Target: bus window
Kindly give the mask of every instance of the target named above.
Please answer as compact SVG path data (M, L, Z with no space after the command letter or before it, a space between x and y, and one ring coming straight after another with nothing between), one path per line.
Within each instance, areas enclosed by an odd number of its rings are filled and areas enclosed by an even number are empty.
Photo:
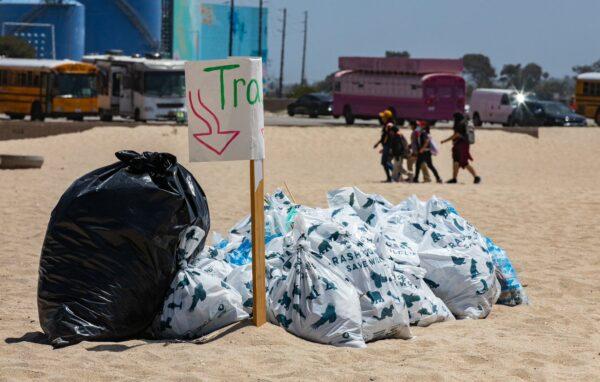
M452 95L452 89L449 87L439 87L438 90L438 96L441 98L450 98Z
M185 97L185 75L183 71L148 71L144 73L144 81L143 85L144 93L149 96L155 96L164 97L166 96Z
M587 82L584 82L583 87L583 94L585 95L589 95L589 85L591 85Z
M0 69L0 86L6 86L8 82L7 80L8 80L7 72L5 71L1 71Z
M18 86L23 86L21 87L27 86L26 83L27 78L26 77L26 73L19 73L18 76Z
M56 76L56 94L68 98L90 98L96 96L96 78L95 74L86 75L84 74L60 74Z
M40 85L40 78L39 73L37 73L33 75L32 85L35 87L39 87Z
M334 86L334 91L338 92L341 91L341 82L339 81L335 81Z
M29 72L28 70L27 75L26 85L30 87L33 85L33 74L30 70Z
M501 99L501 105L510 105L510 100L508 95L507 94L503 94L502 98Z

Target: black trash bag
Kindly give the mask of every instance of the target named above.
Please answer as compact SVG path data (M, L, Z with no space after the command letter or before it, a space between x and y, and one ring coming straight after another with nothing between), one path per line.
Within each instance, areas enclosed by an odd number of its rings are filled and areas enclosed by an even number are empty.
M41 253L38 288L38 308L41 327L55 347L67 346L85 340L114 340L130 338L141 334L151 323L156 313L160 311L168 288L177 270L176 251L181 233L191 225L198 226L208 234L210 227L209 211L205 194L192 175L176 161L176 157L167 153L138 153L131 151L121 151L115 154L120 161L92 172L75 181L63 195L52 213ZM201 241L202 248L207 234Z

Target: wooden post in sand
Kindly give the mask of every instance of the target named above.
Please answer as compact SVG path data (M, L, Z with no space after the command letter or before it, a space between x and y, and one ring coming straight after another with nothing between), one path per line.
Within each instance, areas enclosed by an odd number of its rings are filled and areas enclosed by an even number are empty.
M265 234L264 211L264 178L263 173L264 167L263 160L250 160L251 206L252 236L252 265L253 287L253 322L255 326L260 326L266 323L266 288L265 273L266 269L265 258Z

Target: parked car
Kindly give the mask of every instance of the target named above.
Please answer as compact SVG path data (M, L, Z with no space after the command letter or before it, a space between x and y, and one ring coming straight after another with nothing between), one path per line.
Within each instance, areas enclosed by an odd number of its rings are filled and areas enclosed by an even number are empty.
M516 98L518 93L516 90L504 89L489 89L481 88L473 91L469 106L469 115L475 126L480 126L484 123L499 123L505 125L510 124L510 118L517 104Z
M295 101L287 106L288 116L293 116L297 114L304 114L308 115L312 118L316 118L320 115L331 115L332 109L332 104L333 100L331 95L324 93L312 93L300 97Z
M559 102L549 101L533 101L528 100L518 104L511 116L511 125L526 126L587 126L587 122L585 117L576 113L571 109L565 105Z

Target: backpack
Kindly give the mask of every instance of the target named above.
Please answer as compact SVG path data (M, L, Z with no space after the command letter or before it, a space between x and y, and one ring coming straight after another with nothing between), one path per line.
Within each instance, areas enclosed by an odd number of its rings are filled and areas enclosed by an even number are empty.
M437 142L430 136L429 147L431 154L435 156L439 153L439 147Z
M475 144L475 129L474 125L469 123L466 127L466 131L468 139L469 144Z

